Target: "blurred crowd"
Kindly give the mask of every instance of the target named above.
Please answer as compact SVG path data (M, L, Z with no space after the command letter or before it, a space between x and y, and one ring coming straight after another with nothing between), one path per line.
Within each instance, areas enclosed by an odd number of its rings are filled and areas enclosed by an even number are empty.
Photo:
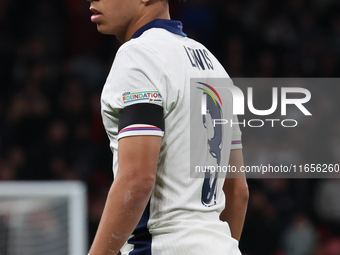
M112 156L100 114L100 94L115 54L120 44L114 37L101 35L90 21L89 3L84 0L15 1L0 0L0 180L81 180L87 184L88 191L90 243L94 235L112 179ZM171 1L171 18L183 21L184 32L206 45L222 63L231 77L340 77L340 0L289 0L285 1L261 0L187 0L187 4ZM249 179L250 201L242 240L239 245L245 255L340 255L340 181L336 179ZM313 117L289 132L279 128L279 133L273 133L271 129L243 130L243 138L245 161L247 165L263 162L320 163L340 163L340 87L325 88L321 86L311 88L313 99Z

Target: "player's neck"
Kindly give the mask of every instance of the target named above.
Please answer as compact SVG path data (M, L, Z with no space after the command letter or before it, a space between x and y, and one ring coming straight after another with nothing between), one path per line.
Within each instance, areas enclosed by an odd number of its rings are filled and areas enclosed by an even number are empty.
M119 38L117 37L119 41L123 43L130 40L134 33L140 28L154 20L159 19L165 19L170 20L170 17L168 5L157 6L155 5L151 5L147 7L146 6L145 10L138 19L137 19L131 24L127 30L125 36L124 34L123 38ZM161 4L162 1L157 2Z

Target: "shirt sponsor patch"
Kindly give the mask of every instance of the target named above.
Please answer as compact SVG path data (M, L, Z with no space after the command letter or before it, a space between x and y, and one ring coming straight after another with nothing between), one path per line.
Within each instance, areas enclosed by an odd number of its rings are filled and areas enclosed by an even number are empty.
M151 102L155 102L160 103L162 102L162 98L161 94L157 91L153 91L149 90L151 91L142 91L128 92L124 92L122 95L124 105L125 104L126 104L139 101L144 103Z

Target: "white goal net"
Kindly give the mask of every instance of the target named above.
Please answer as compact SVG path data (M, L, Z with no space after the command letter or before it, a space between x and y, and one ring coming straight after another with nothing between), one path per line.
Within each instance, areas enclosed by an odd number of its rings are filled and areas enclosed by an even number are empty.
M86 201L86 190L84 185L79 182L0 182L0 255L82 255L87 254L87 233L86 214L87 210Z

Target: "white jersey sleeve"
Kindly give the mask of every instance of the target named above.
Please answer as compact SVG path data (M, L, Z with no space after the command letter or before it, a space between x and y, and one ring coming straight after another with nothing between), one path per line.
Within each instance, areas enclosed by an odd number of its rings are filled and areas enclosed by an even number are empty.
M107 107L107 112L117 112L118 121L118 135L118 140L124 137L140 135L151 135L164 137L164 122L163 118L171 109L172 102L176 101L176 94L172 90L171 82L167 82L167 74L165 64L153 53L139 45L135 45L130 43L121 47L116 56L102 94L102 104L104 114ZM110 122L110 116L107 116Z
M234 126L233 124L232 139L231 150L238 149L242 149L242 142L241 138L242 134L240 128L238 124L238 119L236 115L233 115L233 120Z

